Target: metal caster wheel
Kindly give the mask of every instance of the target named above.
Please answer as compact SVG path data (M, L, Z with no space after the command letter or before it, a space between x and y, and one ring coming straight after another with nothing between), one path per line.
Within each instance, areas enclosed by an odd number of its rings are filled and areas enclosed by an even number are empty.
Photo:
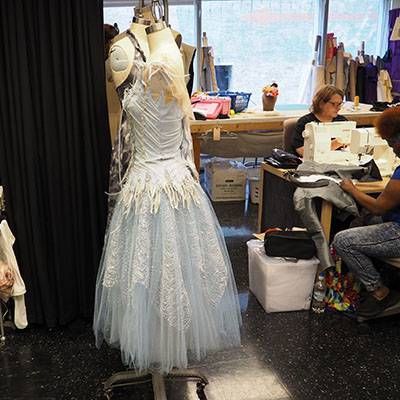
M104 398L107 400L111 400L111 399L113 395L113 393L111 389L105 389L104 392Z
M197 385L197 390L196 390L199 400L207 400L207 398L204 392L204 391L206 384L202 382L198 382Z

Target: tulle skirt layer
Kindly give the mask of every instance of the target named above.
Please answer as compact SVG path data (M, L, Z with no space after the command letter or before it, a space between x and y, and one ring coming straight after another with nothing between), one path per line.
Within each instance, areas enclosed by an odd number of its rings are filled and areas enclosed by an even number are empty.
M209 352L239 345L241 320L237 294L230 262L222 232L209 200L199 185L196 185L196 201L176 203L172 206L169 197L163 192L156 213L148 195L141 199L140 209L133 204L128 210L122 203L117 203L106 237L102 260L97 280L94 322L94 330L98 347L104 340L111 345L120 348L124 363L139 370L152 369L165 373L174 368L186 368L189 361L200 360Z

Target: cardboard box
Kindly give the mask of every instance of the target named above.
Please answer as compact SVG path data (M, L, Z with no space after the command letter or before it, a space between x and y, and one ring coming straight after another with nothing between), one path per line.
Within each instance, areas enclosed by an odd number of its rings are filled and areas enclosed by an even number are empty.
M314 257L308 260L288 261L282 258L272 257L268 257L265 253L263 240L251 240L247 242L248 250L249 274L249 283L250 289L264 308L266 312L273 312L303 310L309 309L310 305L314 282L319 260Z
M226 160L214 159L208 163L205 168L205 181L207 190L212 200L217 202L220 201L241 201L245 200L246 190L246 182L247 174L245 169L242 164L231 160Z

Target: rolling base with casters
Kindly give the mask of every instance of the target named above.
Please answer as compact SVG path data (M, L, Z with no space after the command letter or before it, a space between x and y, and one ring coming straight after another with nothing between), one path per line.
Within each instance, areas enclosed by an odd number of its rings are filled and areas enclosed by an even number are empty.
M400 314L400 300L399 302L392 306L386 309L385 310L385 311L378 315L373 317L367 317L357 316L357 322L361 323L370 320L372 320L380 318L397 314Z
M200 400L207 400L204 390L208 382L205 376L198 371L188 369L190 370L173 370L165 376L155 372L146 371L148 372L139 373L133 370L124 371L113 374L104 384L104 396L109 400L112 398L114 388L140 384L152 381L153 385L154 397L155 400L167 400L165 389L165 379L172 380L193 381L197 382L197 395Z

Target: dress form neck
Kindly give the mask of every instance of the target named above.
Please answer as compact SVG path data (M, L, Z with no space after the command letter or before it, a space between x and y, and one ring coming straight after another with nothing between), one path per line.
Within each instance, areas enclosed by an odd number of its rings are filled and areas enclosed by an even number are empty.
M147 37L146 31L145 30L148 25L135 22L132 22L129 29L134 35L138 41L139 45L143 52L146 58L146 60L149 56L150 52Z

